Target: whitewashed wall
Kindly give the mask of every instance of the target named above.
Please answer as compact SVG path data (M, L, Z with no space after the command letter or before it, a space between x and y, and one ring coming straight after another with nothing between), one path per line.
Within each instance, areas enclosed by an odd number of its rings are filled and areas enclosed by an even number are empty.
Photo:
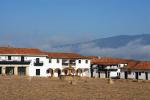
M125 77L125 75L123 71L121 71L120 74L120 78L124 79Z
M86 61L88 59L77 59L76 62L76 67L75 65L76 69L81 68L90 68L90 64L91 64L89 59L87 64ZM79 63L79 60L81 60L81 63Z
M26 60L31 60L31 61L29 69L29 76L36 76L36 69L40 69L40 76L48 76L50 75L46 73L46 71L49 67L50 68L49 60L46 58L46 56L41 57L41 56L32 57L34 56L30 57L25 57L28 59ZM34 66L34 62L36 61L36 58L39 58L41 63L42 62L43 62L43 66Z
M13 55L12 57L11 55L11 60L20 61L21 60L21 56L17 55ZM1 62L3 60L7 61L8 60L8 56L2 55L0 57Z
M52 58L51 61L51 63L49 63L50 68L54 69L58 68L62 69L62 59L58 59ZM57 63L57 60L59 60L59 63Z
M90 77L90 68L91 63L90 60L86 59L78 59L77 58L76 63L75 69L77 70L79 68L84 69L85 68L89 69L89 71L86 71L82 73L83 78L84 76L89 77ZM79 60L81 60L81 63L79 63ZM86 60L88 60L88 63L86 63Z
M45 54L45 57L44 55L42 56L38 55L40 56L36 55L24 55L24 60L30 60L31 62L29 66L29 76L36 76L36 69L40 69L40 75L38 76L43 77L51 76L50 75L50 73L47 73L47 70L50 68L54 70L57 68L61 69L61 70L65 68L66 67L70 67L68 66L63 66L62 63L62 58L59 59L58 57L58 59L54 58L47 58ZM81 63L79 63L79 59L76 59L75 62L76 63L75 66L71 66L73 67L77 70L78 68L85 69L83 68L88 68L89 70L89 71L84 72L83 71L82 76L88 76L89 78L90 74L89 74L90 72L90 60L86 59L80 59L81 61ZM13 61L21 61L21 56L23 55L12 55L10 54L12 62ZM34 66L34 64L36 60L36 58L39 58L41 63L42 62L43 62L43 66ZM1 55L0 58L0 60L8 60L8 55ZM58 73L54 71L54 76L57 77L58 75ZM49 59L51 59L51 62L49 62ZM57 60L59 60L59 63L57 63ZM88 60L88 63L86 63L86 60ZM62 74L64 74L63 71ZM68 60L70 60L69 58Z
M100 78L105 78L105 72L101 72L100 74Z
M97 69L94 69L93 72L93 77L98 78L98 76Z
M135 79L135 72L141 72L141 75L138 75L138 78L141 79L146 80L146 77L145 72L148 72L148 80L150 80L150 71L147 70L147 71L140 70L142 71L138 70L139 71L135 70L132 70L130 74L128 74L128 79ZM124 79L125 77L124 71L121 71L121 78Z

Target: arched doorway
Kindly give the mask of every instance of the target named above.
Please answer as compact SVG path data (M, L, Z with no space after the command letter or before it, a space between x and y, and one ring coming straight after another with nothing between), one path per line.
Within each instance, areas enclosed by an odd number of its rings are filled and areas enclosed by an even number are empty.
M83 72L81 68L79 68L76 70L76 74L80 76L81 76L82 72Z
M47 68L47 74L50 74L51 77L53 77L54 71L53 73L53 69L49 68L48 70Z
M84 72L88 72L90 70L88 68L84 68L83 70Z
M59 78L61 75L61 69L57 68L56 67L55 72L57 72Z
M84 68L83 71L83 76L87 77L88 75L89 77L89 69L88 68Z
M69 69L65 68L62 70L64 73L64 75L67 75L68 74L68 70Z
M62 70L64 73L64 75L70 75L68 74L75 75L75 69L74 68L70 69L69 68L65 68ZM69 73L70 70L71 73Z
M72 75L75 75L75 69L73 67L71 71Z

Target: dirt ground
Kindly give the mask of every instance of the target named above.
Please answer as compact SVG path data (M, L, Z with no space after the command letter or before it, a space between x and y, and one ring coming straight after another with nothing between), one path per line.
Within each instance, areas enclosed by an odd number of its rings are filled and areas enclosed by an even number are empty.
M21 77L20 78L8 77L0 77L0 100L150 100L150 82L141 82L143 81L138 82L129 80L114 80L114 84L108 84L108 80L104 79L84 79L76 81L73 81L73 84L71 84L67 81L57 79L45 78L31 78L33 79Z

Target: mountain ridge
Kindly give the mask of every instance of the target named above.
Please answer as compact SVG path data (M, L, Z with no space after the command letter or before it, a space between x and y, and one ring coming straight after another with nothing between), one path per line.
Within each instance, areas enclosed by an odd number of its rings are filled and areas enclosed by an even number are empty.
M56 50L66 52L74 52L79 53L83 55L94 56L110 57L125 58L131 59L144 60L150 60L150 34L140 34L138 35L123 35L115 36L104 38L97 39L89 41L81 42L70 44L61 45L53 48L53 50Z
M106 48L116 48L121 46L122 45L127 45L129 42L137 40L141 40L141 43L145 45L150 44L150 41L148 41L150 38L150 34L140 34L136 35L122 35L114 36L110 37L102 38L97 39L88 41L75 43L71 44L67 44L55 46L55 48L64 47L73 46L71 47L76 46L89 43L96 43L96 45L98 45L103 48L103 47Z

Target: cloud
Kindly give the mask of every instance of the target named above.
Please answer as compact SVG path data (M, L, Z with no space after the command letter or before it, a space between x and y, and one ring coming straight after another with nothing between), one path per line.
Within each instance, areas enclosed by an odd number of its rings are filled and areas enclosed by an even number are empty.
M88 43L80 44L76 46L59 46L61 45L68 44L72 44L80 42L80 40L85 41L88 39L86 37L85 40L82 36L82 38L78 38L61 36L44 36L41 34L34 35L32 34L22 34L16 33L12 35L9 34L1 35L0 40L0 46L8 45L16 47L30 47L39 48L43 50L49 51L62 52L76 52L85 55L105 56L112 57L121 57L135 59L149 60L150 58L150 45L145 45L141 44L142 39L141 41L140 39L130 42L126 45L124 45L118 48L104 48L100 47L94 43ZM58 46L57 48L55 47Z
M111 57L115 57L128 58L132 59L149 60L150 58L150 45L145 45L141 44L141 41L143 41L139 39L128 43L127 45L123 45L122 47L116 48L102 48L97 45L94 43L88 43L79 45L76 47L69 46L57 48L51 47L49 47L49 50L56 51L71 52L75 52L85 55L91 55L100 56ZM78 50L75 49L77 48Z
M86 40L82 38L81 40L81 38L71 37L72 38L65 36L63 36L59 35L61 36L55 35L55 36L40 34L19 33L15 33L9 34L11 33L4 33L6 34L1 34L0 41L0 46L9 46L7 45L14 47L26 47L39 48L43 50L52 51L70 52L74 51L73 50L71 47L57 48L54 47L66 44L71 44L75 43L80 40L85 41L86 41Z
M121 57L135 59L149 60L150 58L150 45L142 45L140 42L140 40L136 40L136 41L129 42L127 45L117 48L101 48L98 46L92 44L88 44L90 45L86 44L87 45L89 46L83 46L80 48L82 48L79 52L79 53L87 55L105 56L112 57Z

